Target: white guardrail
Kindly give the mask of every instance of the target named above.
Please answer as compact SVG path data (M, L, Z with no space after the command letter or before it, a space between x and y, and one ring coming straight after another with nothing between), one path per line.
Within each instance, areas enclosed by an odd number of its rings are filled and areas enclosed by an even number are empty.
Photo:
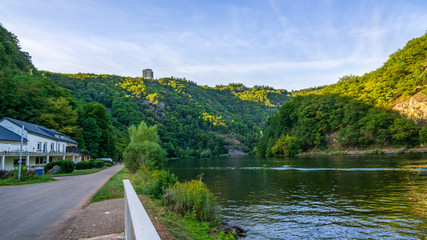
M124 212L125 230L125 234L126 240L140 240L144 239L151 240L160 240L160 238L150 219L147 214L143 206L129 180L123 180L124 188Z

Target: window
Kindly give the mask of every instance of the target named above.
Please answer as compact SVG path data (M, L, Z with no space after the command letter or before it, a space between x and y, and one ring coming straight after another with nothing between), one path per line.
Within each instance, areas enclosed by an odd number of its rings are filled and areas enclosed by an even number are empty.
M54 143L51 143L51 149L49 150L54 151Z
M46 163L46 159L43 157L36 157L36 160L35 164L45 164Z
M19 164L19 159L14 159L14 166L18 166ZM25 160L23 158L21 164L25 164Z
M61 144L57 143L57 152L60 152L60 145Z
M37 145L37 150L40 151L42 147L42 143L40 142L38 142Z

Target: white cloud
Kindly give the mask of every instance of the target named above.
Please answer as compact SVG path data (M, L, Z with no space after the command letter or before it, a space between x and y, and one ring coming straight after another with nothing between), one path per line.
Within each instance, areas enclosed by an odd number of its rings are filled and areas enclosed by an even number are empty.
M271 0L268 5L263 1L242 2L238 5L229 2L206 5L202 2L193 2L180 5L176 2L148 2L140 6L135 3L94 1L54 2L35 1L0 1L0 22L19 37L23 49L32 55L34 64L40 69L61 72L88 72L114 74L128 76L140 76L142 68L153 68L157 77L174 76L187 78L202 84L214 85L240 81L249 86L258 84L290 89L296 89L333 83L345 74L362 74L378 68L392 52L404 46L405 42L424 33L427 28L427 3L416 6L403 2L392 6L370 1L339 2L327 1L306 2L278 1Z

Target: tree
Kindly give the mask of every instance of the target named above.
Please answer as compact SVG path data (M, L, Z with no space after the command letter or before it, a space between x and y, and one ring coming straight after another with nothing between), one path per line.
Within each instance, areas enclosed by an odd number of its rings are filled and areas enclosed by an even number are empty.
M124 151L123 155L126 166L131 172L136 172L141 166L145 166L151 169L162 169L166 162L166 151L162 149L158 143L160 140L157 134L157 126L148 127L145 122L141 122L138 126L131 125L128 129L130 138L130 142Z
M80 114L81 124L84 132L89 130L89 135L93 134L94 138L91 138L86 137L84 138L86 146L88 150L96 154L97 157L117 157L116 154L115 136L113 132L114 130L111 122L110 117L104 105L97 103L86 103L81 107ZM89 122L85 122L85 119L90 119L88 118L94 119ZM99 133L95 134L94 131L100 132L100 136L98 137Z
M82 120L81 126L83 130L81 134L81 137L87 150L91 152L93 158L101 157L100 143L100 139L102 135L102 133L94 118L89 117Z
M416 126L411 120L403 118L396 118L393 124L393 125L390 126L390 130L393 135L392 136L394 142L398 145L404 145L408 147L413 147L419 144L419 137L418 133L419 127Z
M423 128L419 131L419 135L420 143L427 143L427 126Z

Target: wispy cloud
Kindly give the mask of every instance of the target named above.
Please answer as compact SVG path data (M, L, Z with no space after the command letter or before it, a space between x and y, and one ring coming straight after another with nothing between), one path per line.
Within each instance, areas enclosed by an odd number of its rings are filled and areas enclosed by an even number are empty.
M83 72L104 73L139 77L142 68L150 67L154 69L156 77L172 76L185 77L201 84L213 85L239 81L250 86L255 84L270 85L278 88L297 89L333 83L344 74L362 74L378 68L392 52L402 47L410 39L424 34L427 27L427 1L395 1L393 5L376 1L275 1L218 1L207 3L203 1L145 1L141 3L134 1L88 1L78 0L69 2L32 0L14 1L0 1L0 22L19 37L23 49L32 55L34 63L38 68L58 72Z

